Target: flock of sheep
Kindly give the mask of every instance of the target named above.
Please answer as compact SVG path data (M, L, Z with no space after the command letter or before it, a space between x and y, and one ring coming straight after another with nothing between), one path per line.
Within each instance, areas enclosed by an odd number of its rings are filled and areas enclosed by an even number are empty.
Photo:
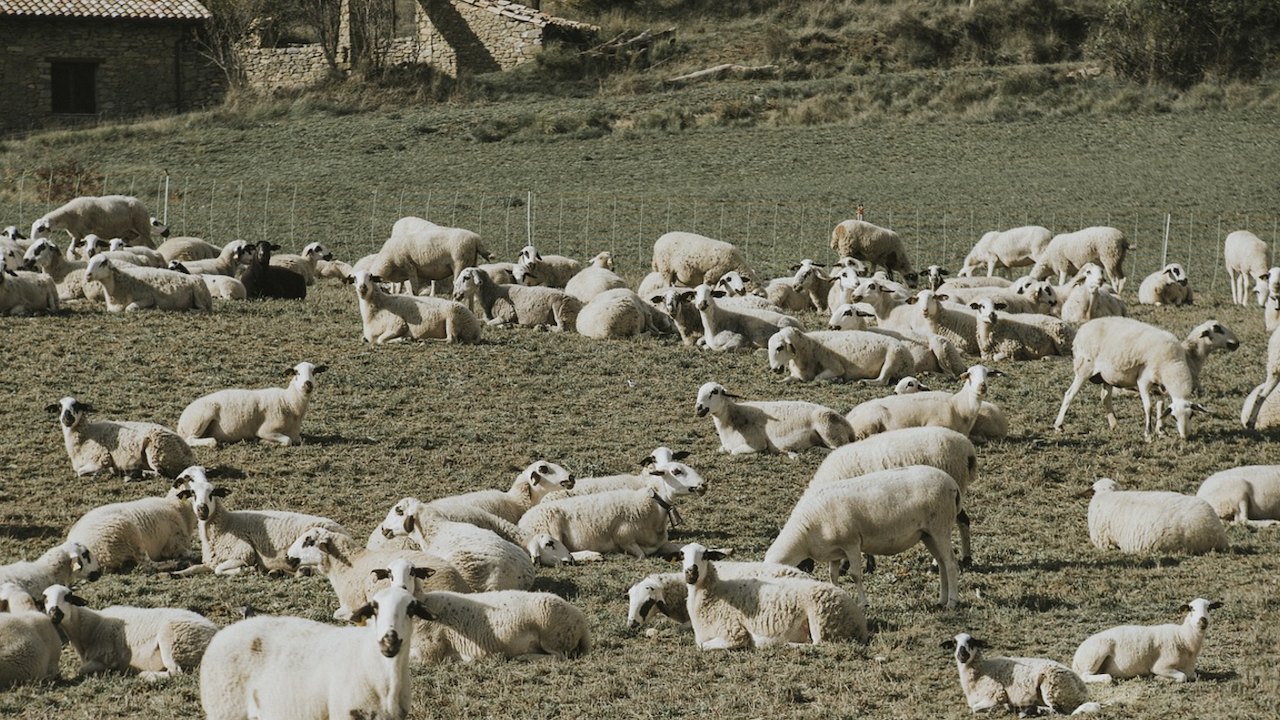
M961 568L972 562L966 499L978 468L978 443L1006 438L1009 418L985 394L999 372L981 363L1071 356L1075 373L1053 426L1058 430L1084 381L1101 384L1109 424L1115 390L1140 394L1148 442L1170 416L1185 441L1207 356L1240 345L1230 328L1210 319L1184 339L1126 316L1123 233L1103 226L1055 236L1039 226L986 234L953 279L938 265L917 273L896 233L858 219L839 223L830 237L839 265L831 271L807 259L789 277L760 282L736 246L690 233L668 232L654 244L653 271L632 291L604 252L586 264L526 247L512 263L493 262L477 234L411 217L399 220L380 252L346 265L316 242L294 257L274 255L275 245L235 241L219 248L194 238L173 238L154 248L151 235L165 231L135 198L78 198L34 223L29 237L10 227L1 241L0 313L54 313L67 301L105 302L107 310L209 310L213 299L304 298L307 286L328 277L353 285L369 343L429 339L476 344L488 327L519 325L607 338L668 334L707 351L765 351L769 368L795 382L858 381L895 390L843 413L809 401L746 401L714 381L700 387L693 409L710 417L724 453L797 453L816 447L829 453L761 562L727 560L732 550L671 542L668 531L683 524L674 502L706 487L683 453L657 447L638 473L582 479L543 459L520 471L510 488L396 503L365 543L335 520L293 511L236 509L190 448L253 440L296 446L323 364L297 363L286 387L224 390L191 400L173 429L153 423L90 419L93 408L71 396L53 404L77 476L157 474L171 481L168 495L92 509L44 556L0 568L0 684L56 677L62 631L81 659L81 674L122 670L151 679L200 669L201 701L209 718L365 716L399 718L409 713L409 665L483 657L575 659L591 650L591 630L582 611L553 593L533 591L538 566L592 562L607 553L680 558L682 572L649 575L629 590L628 625L637 629L661 613L689 628L704 650L867 640L863 565L923 543L938 565L940 606L958 604ZM1083 640L1070 667L1046 659L982 656L982 642L963 632L952 639L961 687L973 712L1000 706L1069 712L1094 709L1084 683L1148 675L1191 680L1214 602L1191 599L1182 624L1114 627ZM1087 520L1094 545L1124 552L1198 553L1227 548L1224 522L1280 522L1280 467L1245 467L1206 479L1198 495L1122 490L1109 478L1096 482ZM70 589L76 581L138 566L177 575L314 572L328 577L339 600L333 618L373 625L343 628L291 617L252 617L221 630L197 613L178 608L90 607ZM1246 304L1252 279L1270 331L1280 324L1280 268L1271 268L1267 245L1245 231L1225 240L1234 302ZM1264 428L1280 423L1280 341L1271 336L1267 373L1242 410L1242 424ZM1173 263L1142 280L1138 303L1182 305L1193 302L1185 269ZM830 312L829 330L808 331L793 313ZM929 391L917 376L959 377L957 392ZM995 268L1025 268L1030 274L1013 282L994 275ZM200 540L200 561L187 565L193 533ZM336 652L351 661L339 667L315 659ZM59 230L71 238L65 254L50 235ZM853 592L837 583L848 572Z

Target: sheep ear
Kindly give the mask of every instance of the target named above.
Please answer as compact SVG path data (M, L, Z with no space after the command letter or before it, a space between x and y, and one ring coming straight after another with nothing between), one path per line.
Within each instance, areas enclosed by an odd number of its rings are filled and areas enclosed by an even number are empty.
M286 370L285 375L287 377L291 377L297 375L297 370L291 367Z
M437 573L435 569L428 567L415 567L410 574L419 579L426 579Z
M1223 607L1223 603L1216 601L1210 603L1208 607L1209 609L1214 610Z
M211 492L212 497L226 497L231 493L230 489L223 487L215 487Z
M373 275L371 277L370 275L370 280L375 283L380 283L384 282L381 276Z
M434 621L435 617L419 602L415 601L408 604L407 611L409 615L425 621Z
M912 305L917 304L918 300L918 299L917 295L912 297L908 298L905 302Z
M665 299L661 295L655 296L650 297L649 302L654 305L661 303Z
M273 252L281 249L281 246L277 244L271 244L269 247Z
M656 465L656 459L651 455L650 455L641 460L641 469L647 469L652 467Z
M977 310L981 308L981 307L980 303L974 302L969 303L969 308Z
M76 402L74 409L77 411L85 413L92 413L97 412L95 408L89 405L84 403Z
M670 563L676 562L682 559L682 553L679 551L671 551L658 556Z
M177 497L180 499L185 500L192 498L193 492L189 489L184 489L178 493Z
M935 298L936 298L940 301L946 301L950 299L950 296L945 294L935 294Z
M719 550L708 550L704 553L704 557L708 560L717 561L726 559L729 555L724 552Z
M415 515L406 515L403 524L404 532L408 533L412 533L414 529L415 525Z
M49 413L60 413L61 405L57 403L54 403L46 406L45 411Z
M695 295L693 291L686 291L681 293L677 296L686 301L692 301Z
M955 649L957 645L955 638L949 638L942 641L938 646L945 649Z
M341 279L344 284L350 285L354 284L354 276L350 275L346 275Z
M966 372L962 373L959 378L962 382L966 382L970 377L970 373L966 371Z
M996 303L995 302L994 307L999 310L1004 310L1008 307L1007 303Z
M1001 371L993 369L989 369L987 373L988 377L1001 377L1005 374Z
M949 270L945 268L941 268L943 269L939 269L938 274L942 275L944 276L949 275Z
M855 314L859 317L874 317L875 315L874 313L870 313L862 310L855 309Z
M363 626L369 618L373 617L376 611L372 604L366 604L353 612L349 620L354 625Z
M672 453L672 459L676 461L682 461L687 458L690 457L691 453L690 451L677 451Z
M319 365L314 367L313 373L318 374L327 371L328 367L327 365Z
M1179 608L1179 611L1183 613L1190 612L1193 608L1188 604L1183 603Z
M332 555L337 555L336 551L330 538L326 537L315 545L316 547L327 554Z
M73 605L83 607L88 605L87 601L80 597L73 594L69 594L64 597L69 603Z
M371 574L378 580L386 580L390 578L391 574L389 570L385 568L376 568L371 571Z

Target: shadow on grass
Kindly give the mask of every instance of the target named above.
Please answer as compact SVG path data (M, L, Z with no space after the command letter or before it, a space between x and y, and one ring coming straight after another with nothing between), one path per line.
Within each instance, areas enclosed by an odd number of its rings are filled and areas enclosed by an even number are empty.
M380 442L374 438L364 437L346 437L338 435L309 436L304 437L304 444L327 445L375 445Z
M535 581L535 589L539 591L550 592L564 598L571 599L578 596L581 592L577 584L570 579L560 578L553 578L543 575L539 575Z
M59 528L43 525L20 525L0 524L0 536L22 540L42 538L60 538L63 531Z
M1197 669L1196 680L1197 683L1211 682L1224 682L1236 680L1240 677L1237 672L1229 670L1221 672L1208 672Z
M1033 570L1050 571L1055 572L1070 568L1090 568L1101 569L1119 567L1133 567L1145 569L1151 569L1167 567L1175 567L1181 564L1183 558L1169 557L1150 557L1140 558L1129 556L1120 556L1111 558L1087 560L1046 560L1002 565L998 564L975 564L969 568L967 572L980 573L1017 573Z

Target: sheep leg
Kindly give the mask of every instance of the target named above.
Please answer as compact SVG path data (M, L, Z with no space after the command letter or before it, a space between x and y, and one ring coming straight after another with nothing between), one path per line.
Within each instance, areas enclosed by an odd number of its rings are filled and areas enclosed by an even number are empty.
M1114 431L1118 429L1118 422L1114 413L1112 400L1113 388L1109 385L1104 384L1100 392L1100 397L1110 429Z
M620 549L632 556L641 559L646 557L644 550L640 547L638 543L633 542L623 546Z
M243 560L235 559L230 559L218 564L213 570L214 574L223 575L237 575L249 568Z
M300 438L296 439L290 436L280 432L260 431L257 436L263 440L277 443L283 446L297 445L300 444Z
M726 638L722 637L716 637L698 645L700 650L730 650L737 649L739 646L732 643Z
M1078 371L1072 384L1064 394L1062 404L1054 424L1055 431L1061 431L1064 423L1065 415L1070 404L1083 385L1089 374Z
M956 523L958 528L961 544L961 553L960 566L966 568L972 567L972 563L970 539L970 527L971 525L970 518L962 508L956 517Z
M202 563L190 566L182 570L169 573L171 578L187 577L195 575L207 574L215 571L209 565Z
M958 587L956 582L959 570L954 553L951 549L949 536L942 540L926 533L922 538L923 543L939 564L940 590L940 596L939 605L952 610L958 602Z
M1190 673L1183 673L1175 668L1163 667L1157 667L1152 669L1155 676L1169 679L1175 682L1181 683L1195 679L1195 673L1193 669Z
M108 669L104 663L98 660L91 660L83 662L78 671L79 676L84 676L102 673Z
M1144 383L1139 383L1138 388L1143 406L1144 414L1144 440L1148 442L1152 441L1152 421L1151 417L1152 401L1150 391L1150 387Z

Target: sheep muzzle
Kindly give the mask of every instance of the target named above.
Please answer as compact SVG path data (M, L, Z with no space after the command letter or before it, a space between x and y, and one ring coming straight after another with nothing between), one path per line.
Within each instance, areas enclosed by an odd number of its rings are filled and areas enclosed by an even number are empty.
M695 409L697 417L703 417L710 411L707 407L703 405L697 405Z
M390 630L380 638L379 645L381 653L386 657L391 658L398 655L402 645L402 641L398 634L395 630Z
M690 584L691 585L696 584L699 578L699 571L697 566L691 566L685 569L684 574L686 584Z
M195 507L195 513L199 521L207 521L211 513L208 503L201 503Z
M380 528L382 534L384 538L391 539L395 537L394 531L390 528L384 526Z
M64 614L62 610L55 606L56 607L49 608L46 614L48 615L53 624L58 625L64 618Z

